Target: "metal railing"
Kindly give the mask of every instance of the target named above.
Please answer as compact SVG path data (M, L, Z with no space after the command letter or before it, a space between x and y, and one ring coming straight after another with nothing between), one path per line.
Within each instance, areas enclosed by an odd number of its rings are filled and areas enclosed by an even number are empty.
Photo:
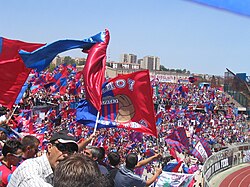
M248 142L247 144L235 145L231 147L215 153L208 158L204 164L202 172L203 178L203 186L206 187L210 187L209 182L212 178L213 177L219 173L232 167L243 163L250 162L250 145Z

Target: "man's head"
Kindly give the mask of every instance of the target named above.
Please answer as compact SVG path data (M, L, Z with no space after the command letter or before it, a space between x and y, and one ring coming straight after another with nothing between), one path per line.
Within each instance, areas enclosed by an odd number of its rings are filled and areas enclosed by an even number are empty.
M11 131L10 127L6 124L5 125L4 123L0 125L0 140L6 140Z
M138 158L136 154L135 153L131 153L127 155L126 160L126 167L129 169L134 169L138 162Z
M90 158L81 154L73 154L63 161L59 163L55 170L54 175L54 187L66 187L70 186L79 187L87 187L91 185L101 174L96 162L95 162Z
M28 135L24 137L21 142L23 146L23 153L24 153L23 157L26 159L35 157L35 155L36 155L38 151L38 147L40 143L40 142L36 137L31 135Z
M111 152L108 154L108 158L110 165L115 166L119 165L120 161L120 156L118 152Z
M18 164L22 159L22 153L23 155L22 149L22 145L20 141L15 139L10 139L12 140L7 140L4 145L2 151L3 157L4 155L4 160L10 165L14 165L14 166L18 165Z
M99 148L94 146L88 146L84 151L84 155L88 157L94 159L92 160L97 161L101 156L101 152Z
M48 152L47 151L47 156L52 168L56 168L55 167L60 161L65 159L68 155L72 154L78 151L78 146L76 142L74 141L74 137L65 130L62 130L58 132L54 134L53 134L51 138L47 148Z

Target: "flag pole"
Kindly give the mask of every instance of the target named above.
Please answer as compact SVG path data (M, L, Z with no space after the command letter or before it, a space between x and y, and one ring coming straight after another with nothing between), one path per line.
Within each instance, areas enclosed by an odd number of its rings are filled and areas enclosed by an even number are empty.
M97 125L98 121L100 112L98 111L96 119L96 121L93 133L94 135L96 133L97 127L98 123ZM91 145L93 145L93 138L91 141Z
M8 117L7 121L6 122L7 125L9 121L13 115L15 111L19 106L17 104L15 107Z
M9 121L14 114L14 112L15 112L18 107L19 109L19 107L17 104L15 107L8 118L6 122L7 125ZM23 135L22 135L12 128L10 126L11 131L13 132L21 138L23 138Z

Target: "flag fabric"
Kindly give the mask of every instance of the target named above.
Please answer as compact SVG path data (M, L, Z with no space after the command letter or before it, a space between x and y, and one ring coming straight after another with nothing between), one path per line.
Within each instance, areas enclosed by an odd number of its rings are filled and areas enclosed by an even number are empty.
M189 77L188 79L190 83L193 83L197 81L197 78L193 77Z
M133 132L129 134L129 139L133 142L142 142L143 140L143 134L139 132Z
M40 48L34 51L30 52L28 52L24 49L19 52L20 55L22 59L26 66L26 67L36 69L39 71L41 71L48 67L51 62L59 53L73 49L80 48L84 50L88 50L95 44L103 41L102 35L102 31L96 35L86 39L82 40L68 40L70 39L63 40L59 40Z
M30 74L27 79L22 88L21 89L21 90L16 99L15 104L19 104L19 102L20 102L22 98L24 93L25 93L28 88L30 84L29 82L32 78L33 76L34 75Z
M183 162L184 161L181 161L177 162L170 162L166 164L163 168L163 171L170 172L178 172L179 169Z
M156 124L157 126L161 124L163 120L163 112L161 111L157 113L156 116Z
M179 142L187 148L189 148L189 139L187 138L186 131L184 128L185 127L178 127L177 129L173 129L175 130L166 138L174 140Z
M83 78L86 97L87 100L99 111L101 110L102 96L102 86L105 80L104 74L105 76L106 60L106 52L110 37L109 32L108 30L105 30L105 33L102 33L101 38L102 38L102 42L100 42L91 47L89 51L87 51L88 55L87 58L86 63L82 72L83 74L84 80Z
M171 187L188 187L189 183L191 182L194 177L194 175L192 174L177 173L171 172L167 172L163 171L161 175L160 175L155 187L166 187L164 186Z
M196 144L192 152L192 155L197 158L200 162L204 163L207 158L212 155L211 149L210 148L207 142L205 141L207 140L201 139L196 143Z
M188 0L194 2L206 5L220 9L229 11L235 13L247 16L250 16L250 0L238 1L240 0Z
M144 170L146 166L140 166L142 167L135 168L134 171L135 174L140 176L141 177L142 177Z
M168 145L180 153L185 149L185 146L180 143L180 142L167 138L166 137L165 141Z
M31 69L26 67L18 53L21 49L31 52L45 45L46 44L30 43L29 43L17 40L13 40L1 37L0 38L0 75L1 73L0 82L0 104L8 108L12 107L15 101L31 70Z
M174 158L179 162L181 160L177 155L176 150L171 146L169 150L170 155Z
M153 103L152 98L152 89L150 85L149 73L148 69L143 71L139 71L129 74L119 75L103 84L102 93L102 103L101 114L99 119L97 128L110 127L114 127L123 128L149 134L157 137L156 125L155 120ZM78 104L76 115L76 120L81 123L93 127L95 124L97 114L97 110L92 106L85 99Z
M201 123L197 125L195 129L195 133L199 133L202 129L202 124Z
M144 154L146 154L144 155L148 158L151 157L155 155L155 153L153 149L147 149Z
M55 85L51 86L50 88L52 92L52 93L56 93L58 92L62 95L64 95L66 92L67 85L68 71L66 66L65 63L62 67L62 68L61 72L57 73L54 77L53 80L56 80Z

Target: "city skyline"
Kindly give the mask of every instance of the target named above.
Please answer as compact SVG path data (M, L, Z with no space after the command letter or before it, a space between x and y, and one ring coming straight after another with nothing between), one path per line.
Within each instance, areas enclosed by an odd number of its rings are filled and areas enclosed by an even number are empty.
M249 53L250 49L250 39L249 35L250 27L250 18L246 17L195 3L189 1L181 0L170 1L160 0L156 2L139 0L137 1L116 1L112 0L105 2L96 0L90 1L80 0L68 1L64 0L56 1L51 1L47 0L36 2L31 0L23 1L17 1L3 1L0 16L2 17L0 35L3 37L31 42L50 43L62 39L82 39L87 38L105 29L109 29L111 38L107 53L109 61L119 61L119 55L125 53L135 54L140 58L150 55L159 57L162 65L169 69L186 69L193 73L216 75L223 75L227 68L236 73L246 73L250 76L250 57ZM62 56L87 57L79 50L72 50L58 55Z

